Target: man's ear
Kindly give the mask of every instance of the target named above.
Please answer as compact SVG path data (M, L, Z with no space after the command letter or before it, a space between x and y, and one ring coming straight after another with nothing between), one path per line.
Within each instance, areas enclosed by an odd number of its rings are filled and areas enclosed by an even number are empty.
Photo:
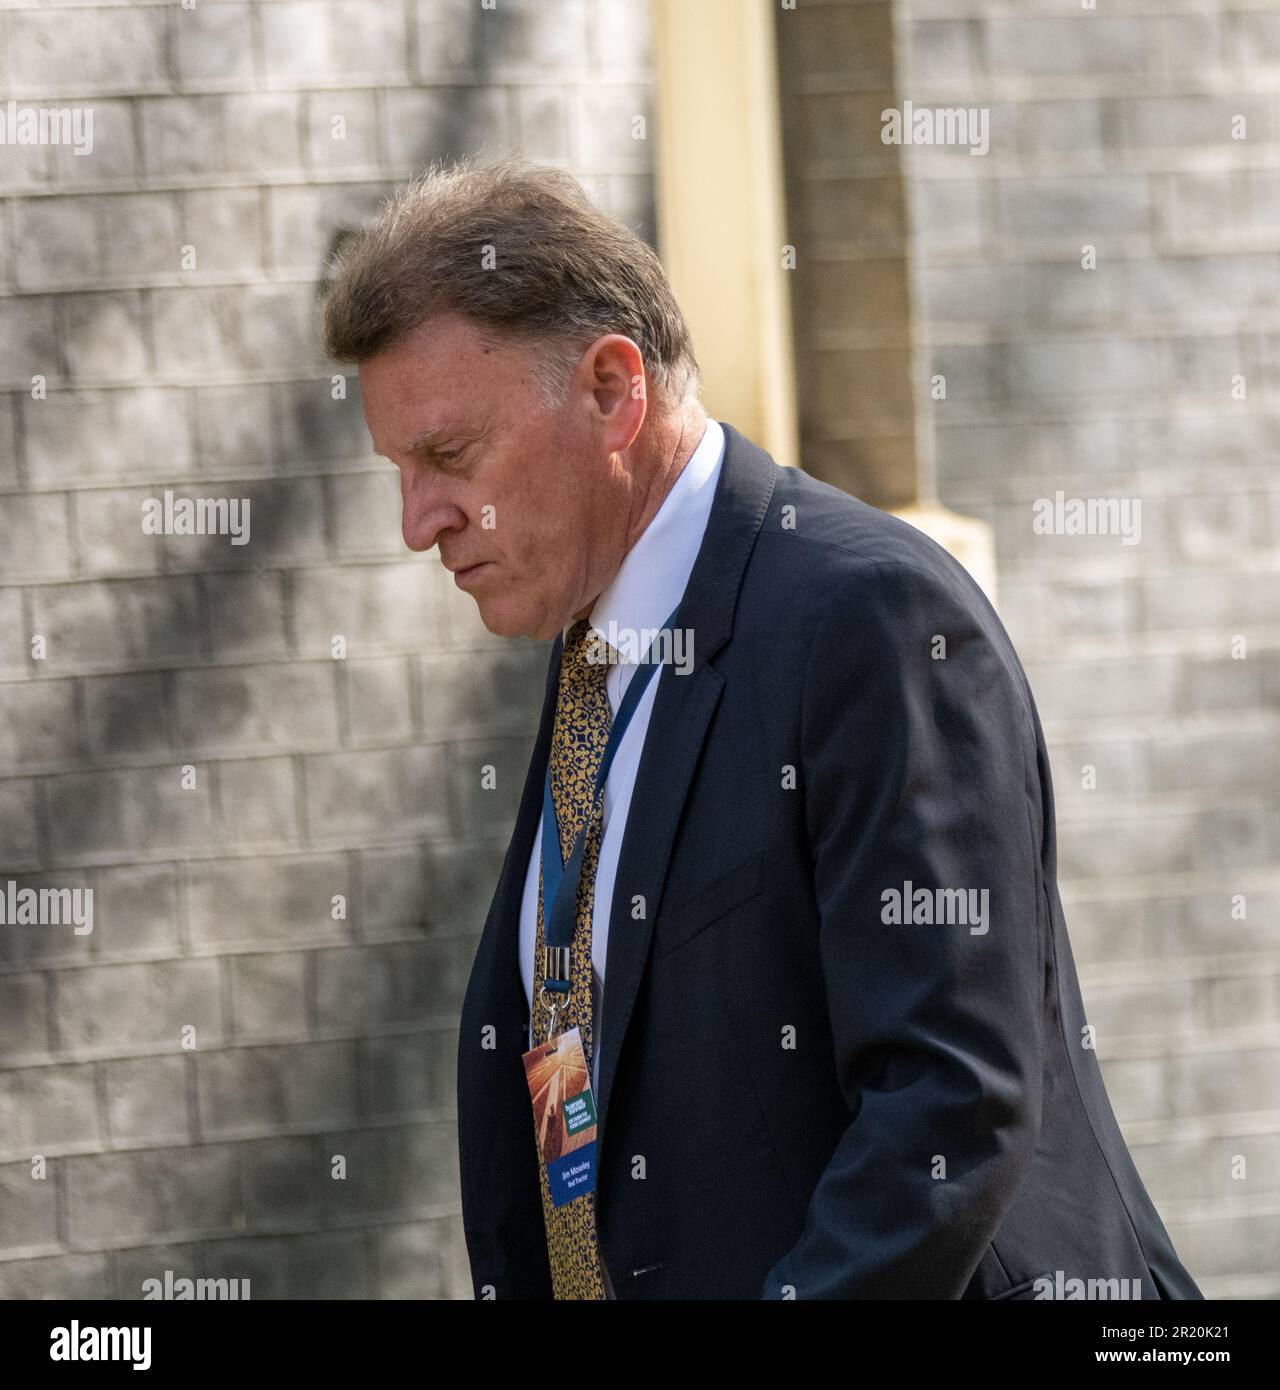
M610 452L619 452L629 447L639 432L647 412L647 382L642 355L634 341L624 335L610 334L597 339L585 352L580 366L587 375L606 443Z

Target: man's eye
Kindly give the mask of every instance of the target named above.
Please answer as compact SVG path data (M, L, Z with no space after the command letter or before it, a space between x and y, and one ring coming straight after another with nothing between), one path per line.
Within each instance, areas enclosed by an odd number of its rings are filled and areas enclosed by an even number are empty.
M450 450L439 450L435 451L435 457L439 460L448 463L455 461L463 451L461 448Z

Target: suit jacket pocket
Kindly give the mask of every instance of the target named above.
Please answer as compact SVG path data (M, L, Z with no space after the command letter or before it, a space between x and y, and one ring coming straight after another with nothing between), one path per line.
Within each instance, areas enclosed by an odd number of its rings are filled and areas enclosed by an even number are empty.
M1026 1300L1035 1300L1037 1294L1036 1283L1043 1278L1047 1278L1052 1282L1053 1277L1052 1273L1046 1273L1015 1284L997 1294L991 1296L987 1301Z
M685 897L671 907L660 912L655 929L660 953L665 955L686 944L716 922L766 890L768 882L767 864L759 855L753 855Z

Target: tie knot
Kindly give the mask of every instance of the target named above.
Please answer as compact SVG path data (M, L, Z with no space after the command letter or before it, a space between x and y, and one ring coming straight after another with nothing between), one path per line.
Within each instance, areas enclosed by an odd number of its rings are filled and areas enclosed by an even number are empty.
M576 683L595 682L603 684L611 661L616 659L616 654L600 632L591 627L588 619L582 619L574 624L565 640L563 662L566 678Z

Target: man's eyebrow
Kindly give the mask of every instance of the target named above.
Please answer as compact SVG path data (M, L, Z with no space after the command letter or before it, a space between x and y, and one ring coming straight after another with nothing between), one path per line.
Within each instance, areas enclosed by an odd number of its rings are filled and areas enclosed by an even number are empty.
M412 438L404 447L402 451L407 454L414 453L442 441L455 432L446 427L436 427L423 431Z
M455 432L445 427L440 427L423 431L411 439L399 452L406 454L412 454L448 437ZM375 445L372 452L379 457L391 457Z

